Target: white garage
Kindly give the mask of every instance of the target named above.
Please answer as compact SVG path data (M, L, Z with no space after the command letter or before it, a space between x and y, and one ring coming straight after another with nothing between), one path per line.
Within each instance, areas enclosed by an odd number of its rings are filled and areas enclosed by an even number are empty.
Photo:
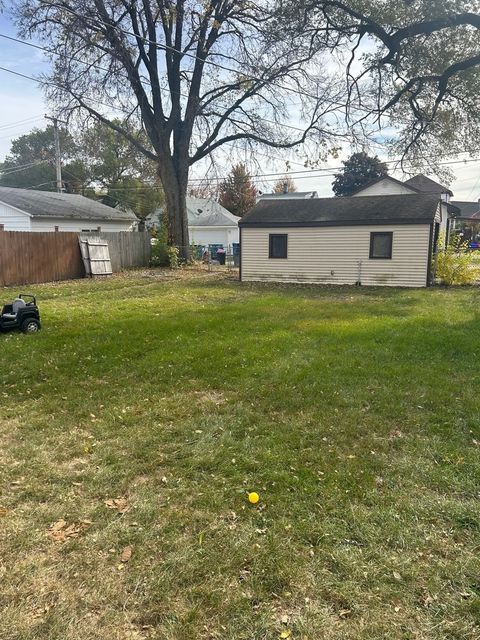
M217 202L211 199L186 197L190 243L202 246L221 245L227 250L232 250L234 245L239 244L239 230L238 223L240 218L232 214ZM158 210L147 218L146 222L149 227L159 228L162 210Z
M122 211L105 205L95 200L76 194L61 193L6 187L0 187L0 231L55 232L103 232L133 231L137 229L138 220L133 212Z

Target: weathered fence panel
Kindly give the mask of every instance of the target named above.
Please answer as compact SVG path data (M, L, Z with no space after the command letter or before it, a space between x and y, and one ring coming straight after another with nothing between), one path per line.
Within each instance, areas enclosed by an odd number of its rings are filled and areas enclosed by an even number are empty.
M0 231L0 286L27 284L82 278L86 275L78 240L79 234L71 232L22 232ZM113 272L117 272L126 268L147 266L150 260L151 250L150 237L147 232L112 232L89 235L88 237L100 238L108 241Z
M81 234L81 238L94 238L108 241L111 263L113 272L119 272L127 268L147 266L150 262L151 250L150 234L147 232L126 232L106 232L91 234Z
M0 235L0 286L6 286L20 284L29 284L78 278L83 277L85 273L78 242L78 234L67 232L58 233L50 232L25 232L3 231Z

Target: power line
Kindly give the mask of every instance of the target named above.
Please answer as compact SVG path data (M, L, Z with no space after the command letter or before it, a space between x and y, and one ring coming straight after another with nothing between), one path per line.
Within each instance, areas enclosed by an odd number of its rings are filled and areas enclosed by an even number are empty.
M33 116L25 119L10 123L0 125L0 130L2 130L12 128L22 124L25 124L31 121L35 121L40 119L43 118L43 114L41 114L37 116Z
M0 140L12 140L19 137L23 136L23 135L32 133L33 131L32 127L28 128L30 129L23 129L23 128L19 131L13 131L6 135L0 137ZM34 124L33 122L32 125Z
M332 167L334 168L317 169L307 170L303 172L290 172L286 174L281 172L277 173L249 175L249 179L261 182L275 182L285 176L289 177L293 174L297 174L310 173L310 175L297 175L297 179L303 180L325 178L333 177L334 174L329 172L343 169L345 167ZM143 192L151 190L160 190L164 188L160 185L155 185L145 184L136 186L119 186L109 187L113 191L132 191ZM190 185L192 182L199 183L219 182L225 180L225 177L217 177L215 178L193 178L189 180ZM473 159L443 162L439 164L446 165L466 163L480 163L480 158ZM73 174L68 170L65 171L80 182L84 181ZM45 184L53 183L56 181L50 181L41 185L37 185L25 188L35 188L35 186L42 186Z
M306 174L316 173L315 177L319 177L323 174L329 175L328 172L343 170L345 166L339 166L337 167L327 167L323 169L307 169L302 171L282 172L277 172L261 174L257 174L249 177L254 178L276 176L281 177L285 176L297 175L298 177L303 179L305 177L297 174ZM457 164L476 162L480 162L480 158L474 158L472 159L465 159L453 161L446 161L438 163L439 165L446 166ZM189 181L201 181L210 180L207 178L199 178L197 179L193 178ZM394 160L389 160L385 162L388 164L397 163L401 160L398 159ZM223 180L226 178L224 177L210 179L213 180Z
M36 166L49 162L45 160L41 160L43 161L36 161L29 164L18 167L15 168L11 170L7 170L6 172L2 171L0 171L0 175L3 177L8 176L17 172L27 170Z
M34 48L69 61L74 61L79 63L108 73L110 71L106 68L96 64L91 64L82 59L71 56L66 56L55 51L30 42L16 38L0 33L0 37L16 42L20 44ZM255 116L259 119L265 122L304 133L304 129L284 123L279 123L261 116ZM177 94L184 98L188 99L188 95L180 93ZM128 80L128 76L122 74L124 78ZM159 87L160 91L164 91L162 87ZM54 85L57 86L61 89L61 85ZM222 107L227 108L223 104ZM7 70L4 67L3 70Z
M275 182L281 178L296 175L297 179L305 180L306 179L315 179L333 177L333 171L341 170L345 167L332 167L334 168L316 169L287 173L283 172L263 174L257 174L249 176L249 179L264 182ZM113 188L116 190L138 190L143 191L151 189L162 189L162 185L152 185L147 184L139 186L117 186ZM188 183L199 183L220 182L226 179L226 177L217 177L213 178L191 178ZM463 160L444 162L439 164L446 165L471 162L480 163L480 158L474 159ZM310 175L297 175L306 173Z
M27 190L31 189L35 189L39 187L44 186L51 184L56 184L56 181L52 180L53 181L49 181L42 183L38 184L27 187L23 187Z
M0 66L0 70L20 77L34 82L41 85L52 86L64 90L66 89L59 84L51 81L38 79L23 73L15 71L6 67ZM100 105L105 106L106 108L126 114L128 113L124 110L119 108L97 100L90 100L93 102Z
M99 18L91 18L81 14L68 7L62 5L61 9L85 21L89 21L94 28L96 22L129 36L133 36L147 44L151 44L160 49L173 52L199 61L203 64L207 64L213 66L222 70L237 74L239 73L239 69L231 68L209 59L200 57L187 51L182 51L171 46L148 39L135 32L124 29L113 23L108 23ZM319 96L273 82L268 81L268 84L298 95L311 98L318 100ZM266 82L266 79L247 74L242 72L243 77L248 80L253 80L259 82ZM344 107L341 102L329 101L332 106ZM48 3L43 0L39 0L41 4L47 4L51 8L52 4ZM359 108L359 110L370 112L367 108Z

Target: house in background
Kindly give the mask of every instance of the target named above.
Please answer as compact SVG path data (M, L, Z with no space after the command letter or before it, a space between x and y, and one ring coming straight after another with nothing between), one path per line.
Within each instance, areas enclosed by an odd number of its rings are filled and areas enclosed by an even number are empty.
M356 197L317 198L304 200L261 200L239 223L241 234L241 255L240 280L245 281L263 281L307 283L352 284L416 287L428 286L432 279L431 273L432 255L436 249L442 212L442 205L438 194L410 193Z
M457 207L459 211L458 219L465 219L476 218L476 219L480 218L480 199L476 201L460 201L452 200L451 204Z
M369 196L397 195L404 194L419 193L416 188L408 187L405 183L390 176L384 176L384 177L376 179L359 188L348 197Z
M422 193L436 194L440 196L441 200L448 203L453 196L453 192L448 188L429 178L423 174L419 174L405 181L404 184L411 188L413 188Z
M459 213L453 221L452 227L454 233L460 237L462 242L468 242L470 248L476 249L480 249L480 199L476 201L451 201L451 205L458 207Z
M137 230L138 220L134 213L109 207L98 202L80 195L6 187L0 187L0 230L8 231L59 232L105 232L132 231Z
M449 206L450 198L454 194L446 187L434 181L423 174L419 174L404 182L388 176L377 179L360 188L351 195L351 197L379 196L405 194L425 194L436 195L442 204L440 212L441 218L439 232L448 235L449 229L449 219L458 212L455 207Z
M219 246L232 250L239 242L239 230L238 223L240 218L232 214L215 200L192 197L186 197L189 234L190 243L197 245L214 247ZM159 229L163 209L159 209L146 218L146 227Z

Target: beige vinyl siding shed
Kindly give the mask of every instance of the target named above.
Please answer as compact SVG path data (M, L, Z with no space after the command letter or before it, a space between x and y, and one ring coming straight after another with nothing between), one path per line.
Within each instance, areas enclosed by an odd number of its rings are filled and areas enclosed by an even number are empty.
M395 195L358 198L335 198L310 200L306 208L302 201L282 208L280 201L272 204L260 203L241 221L241 280L302 283L347 284L412 287L425 287L429 281L429 267L435 235L435 224L438 228L440 204L438 197L419 195ZM371 257L372 234L391 234L391 258ZM270 257L270 237L279 235L287 236L286 257L278 258Z

